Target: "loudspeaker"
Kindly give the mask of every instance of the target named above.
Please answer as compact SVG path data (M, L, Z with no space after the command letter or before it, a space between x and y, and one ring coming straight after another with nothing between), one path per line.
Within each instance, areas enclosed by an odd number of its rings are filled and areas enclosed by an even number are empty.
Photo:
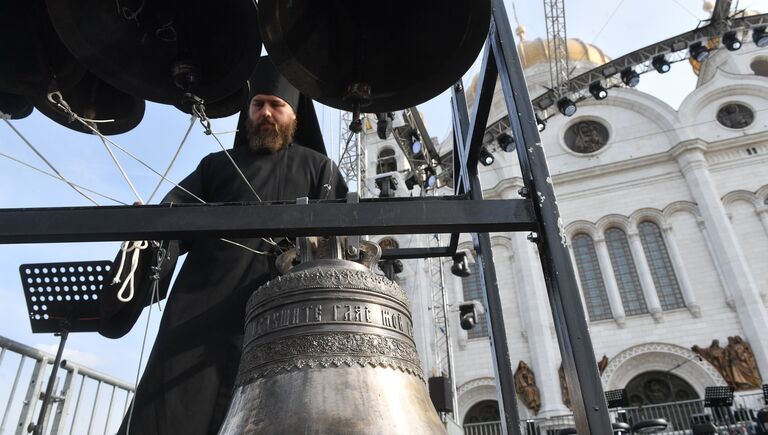
M443 376L438 377L432 377L428 379L429 394L433 404L438 412L453 412L453 407L451 383L450 378Z

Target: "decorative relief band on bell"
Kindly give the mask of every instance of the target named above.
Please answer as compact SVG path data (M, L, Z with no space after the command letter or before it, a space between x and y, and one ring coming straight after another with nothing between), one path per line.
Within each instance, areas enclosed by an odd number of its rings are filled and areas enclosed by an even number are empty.
M304 368L352 367L386 367L403 371L423 379L420 363L415 346L405 341L390 337L374 334L343 332L288 337L277 341L246 346L241 362L236 383L238 387L263 377Z
M359 325L383 328L388 331L401 333L411 338L413 337L413 325L408 313L385 305L367 301L361 302L344 299L316 301L312 303L303 302L281 306L264 312L248 320L245 331L246 341L251 341L269 333L296 327L324 325L342 326L346 325L355 326Z
M370 272L345 269L318 269L295 272L272 280L259 288L249 300L247 310L251 310L265 301L282 293L304 289L317 288L360 289L380 293L397 299L407 304L408 299L404 291L395 283L385 277Z

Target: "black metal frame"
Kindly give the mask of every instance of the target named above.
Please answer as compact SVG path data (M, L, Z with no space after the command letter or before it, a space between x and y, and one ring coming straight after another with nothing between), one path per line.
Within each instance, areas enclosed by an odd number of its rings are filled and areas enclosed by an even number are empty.
M456 252L459 232L472 232L488 314L490 342L493 351L504 430L508 434L520 434L512 369L491 247L489 232L512 231L532 231L537 235L531 239L537 243L579 434L612 434L607 407L552 185L512 31L502 0L493 0L493 14L472 118L468 116L462 82L453 88L454 140L454 177L456 197L407 199L401 198L362 200L358 203L327 201L301 205L284 203L262 204L165 205L132 207L83 207L0 210L0 243L23 243L223 237L451 233L451 241L447 247L386 250L384 254L387 259L450 256ZM483 200L477 165L497 76L501 82L525 186L520 192L524 199Z

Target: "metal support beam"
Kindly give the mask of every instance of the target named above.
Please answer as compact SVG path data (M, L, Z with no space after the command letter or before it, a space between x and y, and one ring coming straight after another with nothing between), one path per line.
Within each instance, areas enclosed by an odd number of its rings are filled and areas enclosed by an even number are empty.
M578 432L582 434L611 434L612 429L590 337L572 263L566 244L566 238L544 152L511 28L504 5L503 0L493 0L493 24L490 37L496 60L525 186L530 194L532 204L540 226L536 240L542 265L567 381L574 408L574 415Z
M0 209L0 244L21 243L77 242L135 240L174 240L213 237L321 236L344 235L455 233L477 231L525 231L535 228L531 206L525 200L495 200L478 203L455 197L425 198L369 199L356 204L329 201L315 202L305 205L280 203L266 204L206 204L52 208L12 209Z
M488 332L490 344L493 355L494 370L497 383L497 398L502 421L502 430L505 435L520 435L520 429L513 373L503 316L503 312L492 255L490 238L487 233L474 232L472 236L477 257L477 272L484 278L480 281L481 291L487 311ZM483 204L482 190L477 173L477 158L473 159L474 166L466 167L470 155L472 138L477 136L470 128L463 85L459 82L454 86L452 102L454 113L454 125L455 137L459 138L454 153L462 156L459 170L461 177L470 193L474 204ZM475 104L472 126L474 130L483 130L485 125L477 120L488 116L490 104L484 106L481 102ZM490 36L486 48L486 56L483 62L485 69L481 81L485 83L487 70L494 62L488 62L491 57L490 50ZM478 99L482 101L487 95L478 94ZM489 81L495 82L495 78ZM482 88L482 84L477 84Z

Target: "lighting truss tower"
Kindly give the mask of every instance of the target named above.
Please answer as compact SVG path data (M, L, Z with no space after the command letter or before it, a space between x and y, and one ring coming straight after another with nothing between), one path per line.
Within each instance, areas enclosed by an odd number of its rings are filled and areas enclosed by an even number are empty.
M564 6L564 0L543 0L544 5L546 29L547 33L547 47L549 59L551 86L558 98L563 95L566 89L564 86L569 81L569 71L567 47L567 37Z
M427 264L429 269L432 300L432 310L434 330L435 363L437 375L448 376L451 381L453 419L457 421L458 411L453 353L449 325L449 312L446 293L444 267L442 258L437 258L427 258ZM442 246L441 235L436 233L427 236L429 240L428 246L433 249ZM436 195L436 188L432 195Z
M353 134L349 128L352 117L352 112L341 111L339 118L339 169L343 178L349 187L351 191L358 191L362 196L362 191L361 187L365 181L365 154L360 142L361 135Z

